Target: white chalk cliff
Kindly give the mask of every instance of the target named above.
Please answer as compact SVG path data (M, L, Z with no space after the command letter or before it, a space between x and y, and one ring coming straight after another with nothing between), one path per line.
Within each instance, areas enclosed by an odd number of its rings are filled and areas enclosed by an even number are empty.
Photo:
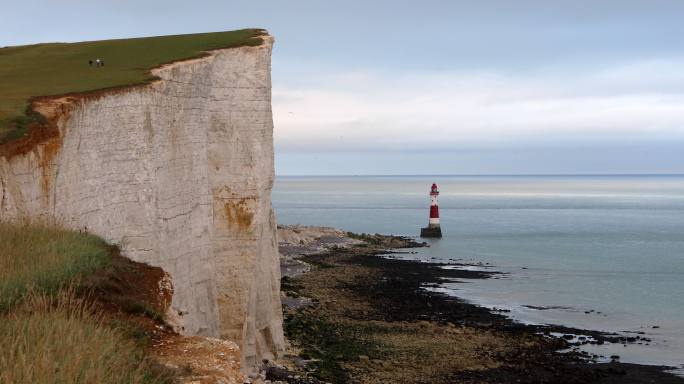
M243 366L252 367L263 358L271 358L284 348L280 295L276 227L270 196L274 177L270 63L272 38L265 36L263 45L211 51L208 56L167 65L152 71L161 79L150 84L88 96L58 98L37 103L35 108L53 121L60 133L24 153L0 156L0 217L4 219L24 218L54 218L70 229L84 229L120 246L124 255L134 260L161 267L171 276L174 288L172 304L167 317L182 334L220 337L237 342L241 347Z

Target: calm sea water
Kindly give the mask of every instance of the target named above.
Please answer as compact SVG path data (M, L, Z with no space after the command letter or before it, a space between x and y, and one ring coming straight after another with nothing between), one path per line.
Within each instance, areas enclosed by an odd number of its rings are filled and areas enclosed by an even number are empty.
M644 332L654 341L648 345L604 345L590 350L605 355L619 354L624 362L684 366L684 176L405 176L381 177L278 177L273 195L278 223L332 226L352 231L416 236L428 220L428 187L435 181L440 187L440 213L444 237L410 256L422 260L483 262L507 274L499 278L446 284L445 289L480 305L509 309L512 317L525 322L558 324L625 333ZM532 309L525 306L555 307L547 310Z

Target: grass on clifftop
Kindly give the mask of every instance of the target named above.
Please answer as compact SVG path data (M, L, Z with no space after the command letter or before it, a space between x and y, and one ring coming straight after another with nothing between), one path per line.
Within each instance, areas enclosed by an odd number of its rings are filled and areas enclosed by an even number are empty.
M68 43L52 43L0 48L0 144L22 137L30 124L40 120L40 115L27 111L29 98L36 96L49 96L100 90L144 83L153 79L149 70L165 63L196 57L208 50L241 46L254 46L262 43L262 39L257 38L265 32L259 29L247 29L235 31L181 35ZM104 59L104 67L89 66L88 60Z

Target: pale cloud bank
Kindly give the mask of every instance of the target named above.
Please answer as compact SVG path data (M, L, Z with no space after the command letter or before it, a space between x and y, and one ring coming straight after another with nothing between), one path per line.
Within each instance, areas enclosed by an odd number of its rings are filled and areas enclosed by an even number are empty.
M0 46L55 41L75 41L215 31L248 27L266 27L276 38L273 61L276 162L279 174L436 173L684 173L684 56L682 50L684 0L584 0L562 1L534 0L426 0L420 1L368 0L322 1L318 0L254 1L197 0L101 1L69 0L58 2L27 0L5 7Z
M412 73L344 72L325 76L299 85L274 85L274 118L276 126L276 141L281 151L344 151L461 148L465 145L492 145L519 142L602 140L684 139L684 60L649 60L608 68L599 68L572 73L543 68L534 73L519 73L464 71Z

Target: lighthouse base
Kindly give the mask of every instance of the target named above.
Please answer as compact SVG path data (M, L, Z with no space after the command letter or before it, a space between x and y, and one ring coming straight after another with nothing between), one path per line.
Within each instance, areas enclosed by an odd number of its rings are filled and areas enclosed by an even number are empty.
M441 238L442 236L441 227L439 226L427 226L429 227L421 228L421 232L420 237L425 238Z

